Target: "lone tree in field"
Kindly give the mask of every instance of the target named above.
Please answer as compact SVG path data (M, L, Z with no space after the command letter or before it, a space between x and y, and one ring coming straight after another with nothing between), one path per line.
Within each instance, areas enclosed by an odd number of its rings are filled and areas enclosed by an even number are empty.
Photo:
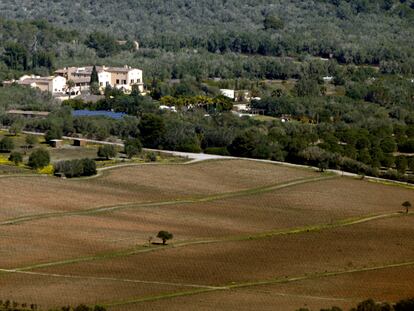
M406 202L402 203L402 205L405 209L406 210L406 214L408 214L409 210L412 206L412 204L408 201L404 201Z
M167 231L159 231L158 235L157 233L157 238L161 239L163 241L163 245L166 245L166 241L173 239L173 234Z

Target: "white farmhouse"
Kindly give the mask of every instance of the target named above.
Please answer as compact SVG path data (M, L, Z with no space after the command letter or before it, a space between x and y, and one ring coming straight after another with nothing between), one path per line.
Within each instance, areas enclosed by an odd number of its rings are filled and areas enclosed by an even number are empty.
M59 76L54 76L44 77L32 75L26 75L17 80L4 81L4 85L9 85L16 84L40 89L42 91L47 91L53 94L53 95L60 94L64 93L66 89L66 82L67 82L66 78Z

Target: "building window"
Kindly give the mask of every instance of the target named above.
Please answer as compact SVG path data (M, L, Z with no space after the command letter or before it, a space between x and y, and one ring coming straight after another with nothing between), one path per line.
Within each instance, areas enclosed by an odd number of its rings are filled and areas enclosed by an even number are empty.
M103 86L103 82L100 82L100 86Z
M119 81L121 80L117 79L116 80L116 84L119 84Z
M123 80L123 84L126 85L127 84L127 80Z
M134 84L134 79L131 79L131 84Z

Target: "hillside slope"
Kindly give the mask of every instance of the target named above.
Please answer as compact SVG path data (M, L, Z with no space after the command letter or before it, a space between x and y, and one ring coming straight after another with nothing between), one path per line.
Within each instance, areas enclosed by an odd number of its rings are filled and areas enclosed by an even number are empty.
M377 64L382 60L395 60L405 61L413 56L414 41L406 39L414 35L414 6L412 1L375 0L318 0L307 1L299 0L259 0L208 0L204 1L188 0L133 0L108 1L79 0L75 3L59 0L53 1L41 0L37 1L29 0L18 1L12 0L3 0L0 4L0 17L20 19L46 19L55 24L79 30L81 33L94 31L109 32L120 38L139 39L143 47L160 48L176 51L182 48L197 48L206 49L211 52L226 51L268 55L292 55L303 53L325 56L332 54L341 62L369 63Z

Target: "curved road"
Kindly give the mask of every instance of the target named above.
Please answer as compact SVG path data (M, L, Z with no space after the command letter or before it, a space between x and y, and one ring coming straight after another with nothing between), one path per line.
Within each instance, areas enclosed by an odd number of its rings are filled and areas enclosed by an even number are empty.
M257 159L238 157L229 156L213 155L202 153L195 153L175 151L164 150L150 149L144 149L144 150L164 153L175 156L187 158L191 160L189 163L201 162L202 161L213 160L234 159L251 161L275 164L282 165L288 167L311 169L317 172L319 169L315 167L304 165L293 164L285 162ZM111 142L82 138L77 138L66 136L64 136L63 139L71 140L76 139L89 143L107 145L112 145L122 147L125 145L121 142ZM380 178L368 176L364 176L365 179L380 182L392 183L394 184L412 187L414 187L412 184L403 182L396 181ZM357 174L346 172L339 170L329 169L325 171L338 175L357 178L362 176ZM44 136L44 133L32 132L27 131L23 131L23 133L33 135Z

